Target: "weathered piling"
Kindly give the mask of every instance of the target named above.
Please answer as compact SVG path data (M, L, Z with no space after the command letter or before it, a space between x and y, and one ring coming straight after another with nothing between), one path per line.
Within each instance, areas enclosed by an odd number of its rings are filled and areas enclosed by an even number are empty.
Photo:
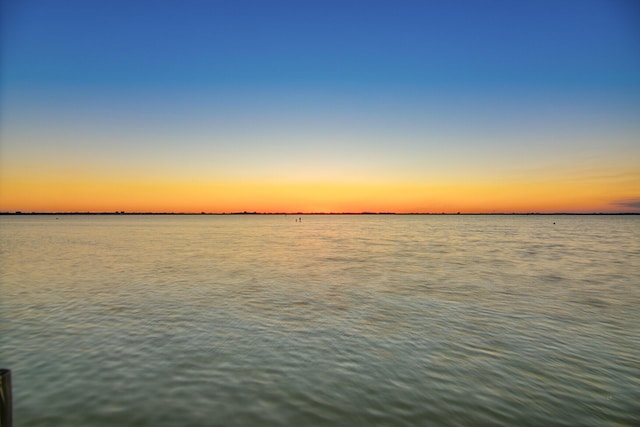
M12 427L12 396L11 375L11 371L8 369L0 369L0 427Z

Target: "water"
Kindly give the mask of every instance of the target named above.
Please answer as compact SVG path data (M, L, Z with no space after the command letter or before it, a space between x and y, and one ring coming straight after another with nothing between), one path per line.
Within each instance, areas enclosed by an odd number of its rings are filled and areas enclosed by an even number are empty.
M293 216L61 216L0 216L0 367L13 369L14 426L279 426L528 425L607 426L640 425L640 216L305 216L298 223Z

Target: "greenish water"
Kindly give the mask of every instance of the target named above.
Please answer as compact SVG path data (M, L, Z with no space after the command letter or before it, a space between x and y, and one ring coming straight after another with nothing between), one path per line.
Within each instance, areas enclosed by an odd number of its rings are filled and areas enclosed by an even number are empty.
M611 426L640 424L640 216L305 216L297 223L292 216L35 216L0 217L0 367L13 369L14 426L167 426L330 425L335 426L408 425L525 425Z

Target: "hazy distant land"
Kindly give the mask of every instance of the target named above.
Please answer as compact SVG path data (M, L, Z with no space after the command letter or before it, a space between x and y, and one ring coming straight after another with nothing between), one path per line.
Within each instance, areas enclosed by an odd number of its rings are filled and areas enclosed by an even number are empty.
M53 215L57 216L72 215L112 215L116 216L123 215L214 215L218 216L231 215L307 215L428 215L517 215L525 216L532 215L640 215L640 212L407 212L371 212L367 211L359 212L261 212L253 211L231 212L165 212L129 212L125 211L103 212L78 211L68 212L30 212L16 211L14 212L0 212L0 215L16 216L19 215Z

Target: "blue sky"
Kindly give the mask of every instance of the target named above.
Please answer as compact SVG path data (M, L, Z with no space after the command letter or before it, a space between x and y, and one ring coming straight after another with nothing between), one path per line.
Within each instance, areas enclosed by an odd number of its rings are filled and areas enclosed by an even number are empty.
M535 174L571 179L624 173L625 200L640 197L640 143L640 3L632 0L387 2L129 1L4 1L2 10L2 139L0 162L55 177L62 171L75 170L79 179L90 180L99 170L151 181L160 175L201 183L243 179L317 182L441 183L535 179ZM21 181L16 174L4 178L5 183ZM5 184L4 194L16 192Z

